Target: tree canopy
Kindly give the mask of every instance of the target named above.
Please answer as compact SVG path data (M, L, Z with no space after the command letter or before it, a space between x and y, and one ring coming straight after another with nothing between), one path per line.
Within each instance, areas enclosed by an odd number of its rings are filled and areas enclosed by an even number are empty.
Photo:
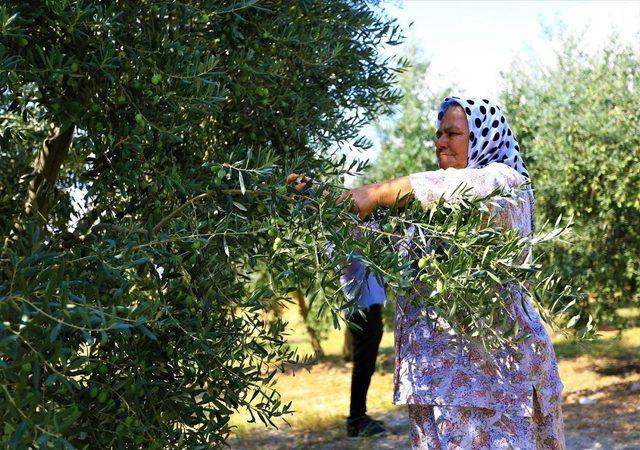
M0 345L2 444L16 447L149 448L215 446L226 440L230 412L245 404L265 422L289 410L270 387L277 365L294 358L283 340L284 323L263 319L260 306L263 299L282 298L286 291L250 290L253 267L262 262L274 278L290 276L289 261L280 236L286 224L277 212L290 204L281 182L289 170L337 175L343 167L331 157L331 148L357 137L358 127L396 101L393 61L380 61L377 45L399 39L399 29L369 3L346 0L319 2L134 1L60 2L9 1L0 6L0 74L1 216Z

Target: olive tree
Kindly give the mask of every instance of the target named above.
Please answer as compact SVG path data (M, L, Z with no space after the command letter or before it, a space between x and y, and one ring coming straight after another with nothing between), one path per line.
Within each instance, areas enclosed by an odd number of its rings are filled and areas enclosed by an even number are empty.
M2 247L0 258L0 411L2 444L15 447L138 448L200 448L221 445L229 434L228 416L242 405L266 423L290 410L271 387L277 369L295 357L284 341L285 324L262 315L266 303L283 300L294 286L284 236L290 227L282 216L293 203L282 185L286 172L295 170L338 176L343 167L331 154L336 147L356 138L360 126L395 102L394 61L381 61L376 50L381 42L396 42L400 30L369 3L348 0L316 1L137 1L5 1L0 8L0 195ZM255 267L267 267L280 289L250 289Z
M549 254L550 262L558 267L566 277L580 281L593 296L592 308L600 319L611 318L616 308L637 302L640 277L640 239L635 230L640 229L640 167L638 160L640 145L640 113L637 107L640 97L640 56L633 46L624 44L613 38L594 54L581 49L579 37L568 37L550 65L531 67L521 64L505 75L507 88L503 95L503 103L509 112L533 174L537 199L538 219L542 222L555 219L560 214L573 217L575 224L573 238L568 241L557 241Z

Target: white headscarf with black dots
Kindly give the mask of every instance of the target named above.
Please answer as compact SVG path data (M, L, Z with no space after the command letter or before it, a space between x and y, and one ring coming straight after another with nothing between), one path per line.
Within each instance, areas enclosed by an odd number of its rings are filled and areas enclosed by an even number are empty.
M494 162L501 162L511 167L529 180L529 175L522 159L519 145L513 132L510 128L499 106L486 99L462 99L458 97L447 97L440 105L437 120L437 129L440 129L442 119L445 113L451 106L458 105L462 107L467 116L469 131L469 138L467 168L480 168Z

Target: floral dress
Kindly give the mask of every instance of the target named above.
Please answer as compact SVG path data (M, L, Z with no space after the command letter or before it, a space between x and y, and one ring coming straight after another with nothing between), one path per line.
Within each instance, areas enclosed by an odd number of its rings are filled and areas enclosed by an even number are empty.
M414 448L427 449L564 449L564 441L561 407L561 383L552 344L538 314L518 286L509 286L509 292L513 299L511 313L516 319L521 330L531 335L522 342L488 353L479 346L456 335L440 317L429 324L419 318L423 310L405 298L399 298L396 305L395 332L396 359L394 379L394 404L409 404L411 441ZM525 180L519 173L502 163L493 163L478 169L448 169L412 174L410 178L415 197L426 207L443 197L454 202L462 184L478 197L484 197L501 188L518 188ZM533 197L530 190L518 190L518 202L500 202L491 209L496 225L506 228L516 228L525 236L532 232Z

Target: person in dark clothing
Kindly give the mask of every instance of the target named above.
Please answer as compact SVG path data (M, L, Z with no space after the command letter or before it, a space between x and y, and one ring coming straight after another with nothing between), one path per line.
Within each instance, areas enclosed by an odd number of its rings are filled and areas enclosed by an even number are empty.
M351 437L361 437L379 435L386 433L383 422L374 419L367 415L366 400L371 378L375 370L377 356L383 332L382 309L386 302L386 294L384 289L372 273L368 274L363 264L356 259L352 259L343 270L341 276L341 285L347 299L353 302L355 308L344 312L347 319L351 324L353 364L350 399L350 413L347 419L347 434ZM305 176L292 173L286 179L287 184L296 183L295 189L301 191L311 186L313 179ZM332 253L331 246L326 252Z
M351 323L353 364L351 384L349 417L347 419L347 434L351 437L359 437L379 435L386 432L384 425L381 421L376 420L367 415L366 399L371 379L375 369L379 346L383 333L382 308L386 301L386 295L384 289L378 282L373 274L366 275L366 269L360 262L353 260L344 270L341 277L342 285L346 296L356 304L358 309L347 314L347 320Z

